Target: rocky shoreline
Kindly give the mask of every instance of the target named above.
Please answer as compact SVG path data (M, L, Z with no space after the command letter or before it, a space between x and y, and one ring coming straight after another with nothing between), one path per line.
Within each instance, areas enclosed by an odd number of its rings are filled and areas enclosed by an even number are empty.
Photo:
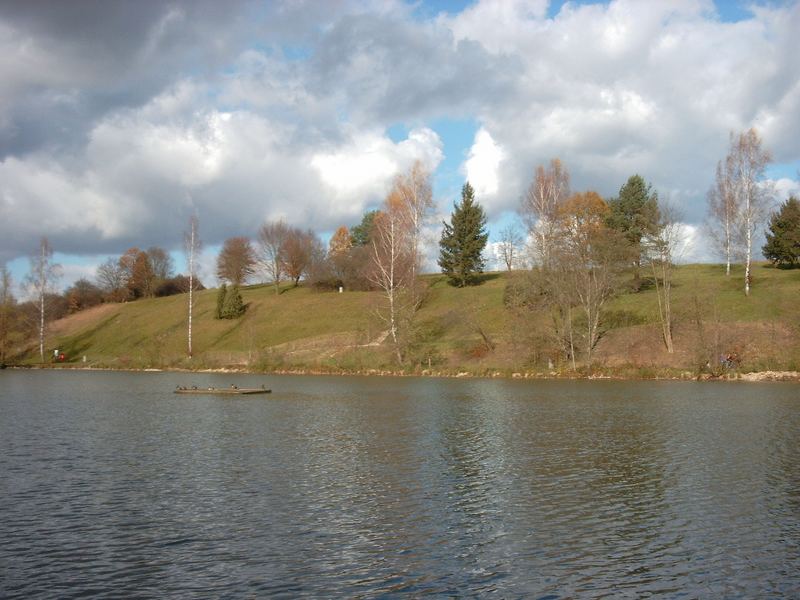
M123 368L92 366L53 365L5 365L10 370L44 369L78 371L166 372L277 375L396 377L409 377L499 379L528 380L580 380L593 381L598 380L621 381L714 381L737 382L800 382L800 371L765 371L745 373L730 373L723 375L700 374L684 371L670 375L632 376L619 373L599 373L583 374L571 372L533 372L517 371L513 372L493 371L486 372L422 370L418 372L397 371L388 369L332 370L302 368L280 369L265 371L258 371L240 367L227 367L191 369L175 367L153 368Z

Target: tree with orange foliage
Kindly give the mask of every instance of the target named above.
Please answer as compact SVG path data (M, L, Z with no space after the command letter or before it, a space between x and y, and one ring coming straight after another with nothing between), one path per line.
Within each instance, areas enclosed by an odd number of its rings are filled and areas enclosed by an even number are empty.
M556 295L564 305L564 310L569 314L574 305L582 311L585 321L582 332L586 363L591 364L593 351L599 338L602 309L615 290L617 273L624 265L626 246L621 234L607 226L609 206L596 192L590 191L573 195L559 207L552 256L554 272L550 282L559 289ZM575 346L571 313L569 315L569 333L571 352L574 366Z
M140 298L148 298L154 296L155 286L155 275L152 268L148 254L137 247L132 247L125 252L119 259L119 266L121 274L129 293L129 296L135 299Z
M248 238L244 237L233 237L225 241L217 259L217 275L220 280L228 281L236 287L244 283L255 273L256 260L255 252Z
M349 229L344 226L340 226L334 233L329 242L328 257L330 266L336 285L344 285L344 282L347 278L351 260L352 240Z
M332 256L347 253L352 246L352 242L349 230L346 226L340 226L333 234L329 242L329 255Z
M295 287L299 285L300 278L307 273L319 251L321 244L315 233L311 230L303 231L297 228L290 228L282 246L282 268L289 278L293 280Z
M383 209L375 215L370 241L372 253L372 263L368 275L369 281L380 290L386 301L385 309L377 311L378 317L385 322L394 345L395 355L399 364L403 362L400 340L402 323L411 306L413 299L409 297L408 291L412 280L414 257L411 250L409 222L405 214L406 209L402 197L394 188L385 200Z

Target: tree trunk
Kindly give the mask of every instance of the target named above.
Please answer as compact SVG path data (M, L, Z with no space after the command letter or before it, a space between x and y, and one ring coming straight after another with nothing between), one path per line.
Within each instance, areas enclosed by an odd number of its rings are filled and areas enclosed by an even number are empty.
M726 263L726 277L730 276L731 264L731 252L730 221L726 219L725 241Z
M749 214L748 215L746 225L746 255L745 278L745 293L748 297L750 292L751 270L752 239L752 222ZM749 212L750 208L748 199L748 212Z
M40 356L41 362L44 362L44 332L45 302L44 291L42 291L40 295L40 317L39 338L39 342Z
M47 281L46 280L46 270L45 266L46 262L46 247L42 243L41 248L40 279L40 321L39 336L40 356L41 362L44 362L44 338L45 316L45 293Z
M189 294L188 317L188 356L191 360L193 354L192 341L193 299L193 295L194 263L195 235L195 226L193 221L191 227L190 239L189 274Z

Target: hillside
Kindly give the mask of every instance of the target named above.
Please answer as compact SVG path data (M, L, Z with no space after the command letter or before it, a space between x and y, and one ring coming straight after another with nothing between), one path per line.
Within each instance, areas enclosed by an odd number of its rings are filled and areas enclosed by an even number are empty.
M68 365L119 368L245 368L255 370L282 370L295 369L337 371L403 370L408 372L533 373L567 372L571 366L560 358L548 338L548 313L515 314L504 306L504 290L514 274L489 273L476 286L460 289L449 286L440 275L425 276L428 293L405 339L406 362L401 369L394 364L383 324L375 314L382 302L378 292L316 292L307 288L283 286L279 295L272 286L258 285L242 288L247 314L236 320L214 320L216 289L197 293L194 333L195 356L190 360L186 356L186 295L104 305L68 317L51 324L47 346L64 352ZM666 354L659 332L655 291L646 287L637 293L622 291L605 306L603 330L591 371L634 376L651 376L703 371L718 372L717 357L734 352L741 358L740 370L797 370L800 365L800 310L800 270L780 270L762 264L755 269L753 294L747 299L742 292L742 275L737 271L728 279L717 265L686 265L676 269L673 296L675 314L675 354ZM22 364L36 364L39 358L31 348L19 358Z

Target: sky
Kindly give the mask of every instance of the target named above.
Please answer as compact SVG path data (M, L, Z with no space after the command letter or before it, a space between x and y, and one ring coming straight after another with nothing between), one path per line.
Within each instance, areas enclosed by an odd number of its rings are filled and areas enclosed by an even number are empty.
M93 273L96 265L133 247L161 246L173 252L179 272L185 268L179 249L191 215L197 215L204 244L204 279L214 284L213 255L228 236L255 236L261 223L279 218L327 236L340 225L352 226L383 200L395 176L420 159L433 173L436 214L431 226L429 266L433 267L438 230L468 178L487 213L492 241L512 221L536 166L558 156L570 171L573 189L613 197L631 174L640 174L682 214L691 242L685 258L703 261L715 259L703 235L707 193L718 161L728 152L729 134L755 127L775 159L767 172L781 199L800 191L800 57L796 39L800 26L800 0L755 3L694 0L551 1L543 0L414 1L390 0L128 2L97 0L0 2L0 259L20 282L41 236L47 236L63 269L62 287Z

